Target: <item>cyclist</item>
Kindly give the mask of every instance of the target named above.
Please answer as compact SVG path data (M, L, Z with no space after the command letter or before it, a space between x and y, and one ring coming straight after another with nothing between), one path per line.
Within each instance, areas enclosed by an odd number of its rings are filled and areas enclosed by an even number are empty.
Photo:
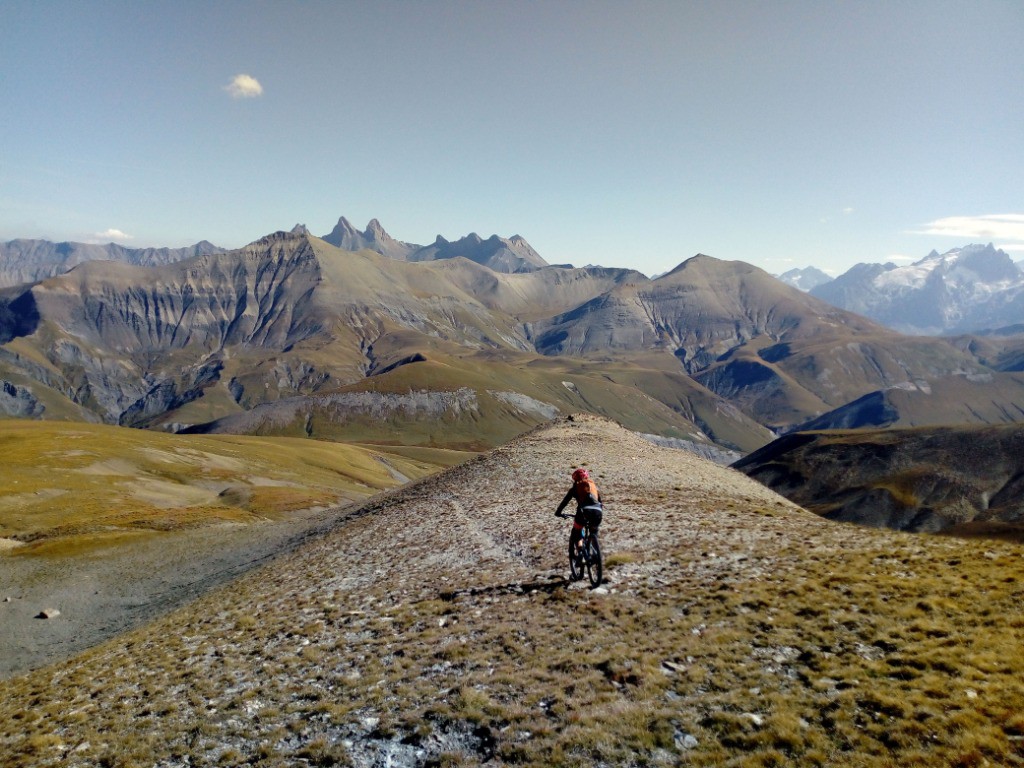
M582 534L583 526L588 523L595 532L601 523L603 515L603 508L601 496L596 484L590 477L589 472L583 468L578 468L572 474L573 485L569 490L555 512L555 517L563 517L562 510L575 498L577 506L569 542L570 551L574 552Z

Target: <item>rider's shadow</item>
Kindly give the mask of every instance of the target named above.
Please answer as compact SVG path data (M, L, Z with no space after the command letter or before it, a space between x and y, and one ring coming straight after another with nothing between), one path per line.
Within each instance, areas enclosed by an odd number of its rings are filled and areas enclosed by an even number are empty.
M440 599L450 602L462 597L494 596L503 595L520 595L541 592L549 594L559 589L565 589L583 583L567 577L562 577L545 581L517 582L506 584L447 591L440 594ZM591 586L587 588L591 590L598 588ZM601 586L605 586L607 579L605 579Z

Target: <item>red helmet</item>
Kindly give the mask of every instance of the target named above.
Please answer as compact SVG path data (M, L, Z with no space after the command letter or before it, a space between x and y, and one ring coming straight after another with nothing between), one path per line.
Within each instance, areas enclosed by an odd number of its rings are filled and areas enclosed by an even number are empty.
M575 470L572 474L572 480L577 483L587 479L589 479L589 475L588 470L581 468Z

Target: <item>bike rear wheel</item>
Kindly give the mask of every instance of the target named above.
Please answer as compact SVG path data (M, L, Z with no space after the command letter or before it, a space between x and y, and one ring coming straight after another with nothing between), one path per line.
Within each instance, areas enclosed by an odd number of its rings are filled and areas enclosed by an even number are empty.
M585 559L587 572L590 582L593 587L597 587L601 584L603 575L603 566L602 555L596 533L592 533L587 539L586 543L587 551Z

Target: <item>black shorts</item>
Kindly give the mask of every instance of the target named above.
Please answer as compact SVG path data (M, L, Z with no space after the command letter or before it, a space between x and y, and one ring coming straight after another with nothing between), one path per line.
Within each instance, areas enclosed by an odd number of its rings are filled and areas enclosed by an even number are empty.
M603 516L603 510L601 506L588 506L583 508L578 509L574 518L574 523L581 526L588 524L595 530L600 526Z

